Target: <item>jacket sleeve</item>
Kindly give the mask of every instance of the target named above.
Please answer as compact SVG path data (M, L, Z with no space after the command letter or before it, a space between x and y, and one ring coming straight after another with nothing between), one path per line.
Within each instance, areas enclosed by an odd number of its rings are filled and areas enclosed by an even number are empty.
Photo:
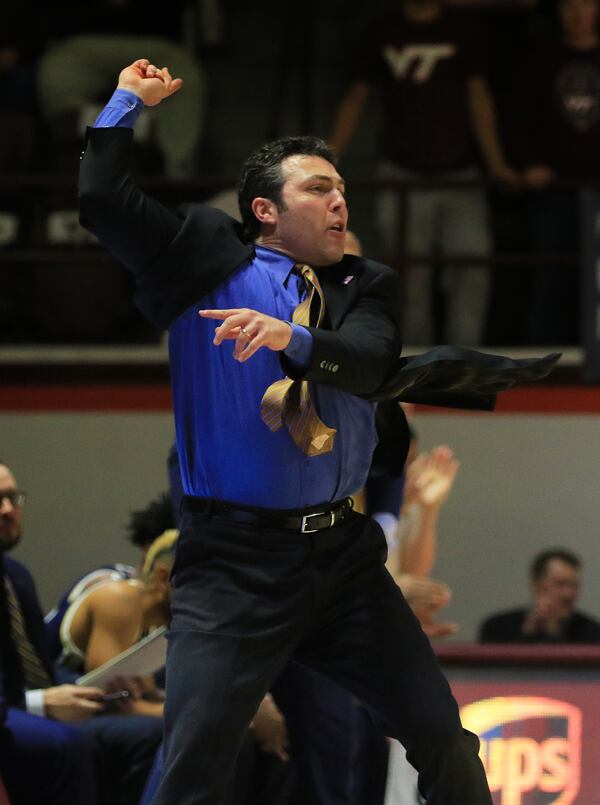
M137 276L166 250L179 231L182 222L175 214L159 202L143 192L132 180L130 168L131 152L133 141L133 130L125 128L88 128L80 166L79 183L79 207L81 224L93 234L122 263Z
M146 318L160 328L166 328L187 307L222 282L253 254L253 245L243 242L240 224L221 211L202 204L187 205L175 213L137 187L130 175L130 153L133 135L131 129L117 128L88 129L85 150L82 158L79 183L80 220L82 224L94 234L110 253L135 275L136 283L134 301Z
M309 327L313 340L312 356L307 370L304 375L298 375L290 364L282 357L282 363L287 375L295 379L302 379L328 386L332 386L359 396L367 396L381 386L394 370L401 350L401 344L398 317L399 280L396 272L386 268L371 276L361 291L356 302L335 330Z
M490 354L471 349L442 345L415 356L399 357L395 373L376 392L368 396L371 401L391 399L419 404L478 410L494 410L498 393L509 389L515 385L536 381L550 374L560 359L561 353L551 353L541 358L512 359L506 356Z

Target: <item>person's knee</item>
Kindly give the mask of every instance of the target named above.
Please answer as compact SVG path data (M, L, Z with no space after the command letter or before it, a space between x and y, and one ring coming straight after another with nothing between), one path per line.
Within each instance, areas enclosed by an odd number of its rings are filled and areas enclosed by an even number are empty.
M88 736L80 733L68 725L53 722L54 730L51 741L47 744L47 752L52 752L54 764L58 768L68 774L75 770L79 770L83 767L93 768L95 755L95 745L93 740Z
M162 719L149 716L137 715L122 716L118 715L103 715L87 721L79 723L75 726L77 733L86 738L89 744L95 744L99 745L116 757L126 759L128 764L148 759L153 759L156 751L162 740L163 728L163 723Z
M0 751L1 761L0 767L9 792L15 801L29 802L41 801L42 793L48 803L65 802L67 795L73 803L95 802L96 769L94 744L68 725L9 709L5 733Z

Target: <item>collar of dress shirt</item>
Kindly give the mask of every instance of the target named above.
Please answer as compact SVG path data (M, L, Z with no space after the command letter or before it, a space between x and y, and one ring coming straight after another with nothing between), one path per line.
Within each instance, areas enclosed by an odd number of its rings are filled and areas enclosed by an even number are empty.
M280 277L282 285L286 286L290 275L297 262L291 257L268 247L257 244L255 248L257 258L264 264L271 273Z

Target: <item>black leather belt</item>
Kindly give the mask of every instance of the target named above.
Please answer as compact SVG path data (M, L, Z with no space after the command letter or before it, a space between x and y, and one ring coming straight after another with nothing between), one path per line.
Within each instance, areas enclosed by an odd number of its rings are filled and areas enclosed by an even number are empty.
M271 510L239 506L212 499L189 496L184 496L181 505L182 511L220 515L231 520L257 526L294 531L301 533L312 533L334 526L347 518L353 509L353 501L349 497L331 504L327 509L320 511L309 511L305 514Z

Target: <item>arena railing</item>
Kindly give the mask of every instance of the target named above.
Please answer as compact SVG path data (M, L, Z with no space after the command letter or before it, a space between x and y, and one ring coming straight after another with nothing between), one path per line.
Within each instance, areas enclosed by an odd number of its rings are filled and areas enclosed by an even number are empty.
M3 286L7 288L20 267L35 263L38 268L58 266L75 270L82 263L100 266L115 263L102 247L77 237L68 243L49 243L47 228L48 217L53 211L77 208L76 176L40 175L0 176L0 212L14 210L21 219L21 228L13 242L0 245L0 270L4 275ZM406 253L406 198L410 191L428 189L454 189L470 187L492 187L484 182L402 181L387 179L357 177L349 180L351 207L360 194L372 194L391 189L398 194L400 212L395 247L392 254L380 254L377 258L392 265L403 276L406 265L431 262L428 258L411 255ZM181 202L207 201L219 191L235 187L235 178L213 176L176 182L160 177L139 177L140 185L167 203L175 205ZM477 255L436 256L436 260L448 265L488 264L493 271L520 270L540 266L560 265L573 268L581 258L579 254L533 254L526 252ZM0 331L0 362L17 348L24 354L36 346L35 340L12 343ZM568 364L577 369L583 360L579 344L567 350ZM582 188L582 183L577 180L562 181L559 187ZM159 338L152 345L157 354L165 354ZM117 351L112 347L113 352L123 354L125 339ZM44 350L50 345L42 340Z

